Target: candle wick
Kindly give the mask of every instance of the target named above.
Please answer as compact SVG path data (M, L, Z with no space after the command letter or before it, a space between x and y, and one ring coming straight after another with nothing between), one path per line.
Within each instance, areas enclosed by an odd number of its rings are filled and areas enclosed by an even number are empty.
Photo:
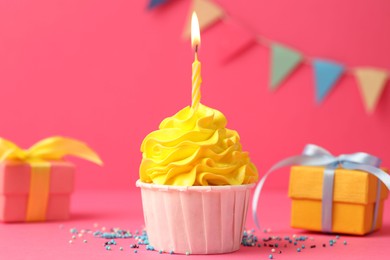
M195 59L198 60L198 45L195 45Z

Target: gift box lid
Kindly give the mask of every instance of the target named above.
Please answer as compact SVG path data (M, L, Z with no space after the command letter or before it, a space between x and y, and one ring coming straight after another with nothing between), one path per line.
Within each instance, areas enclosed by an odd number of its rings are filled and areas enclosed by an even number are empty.
M0 164L0 194L8 195L13 194L18 194L20 195L29 193L30 185L31 167L28 163L16 162L6 162ZM67 194L73 192L74 180L74 171L75 167L72 163L65 161L55 161L51 162L50 177L50 194Z
M333 200L337 202L346 202L351 203L366 204L375 202L377 189L377 178L373 175L363 171L349 170L339 168L335 170L334 183L334 189ZM289 197L295 199L305 199L322 200L322 191L324 171L324 167L304 166L291 166L289 189ZM388 191L385 185L381 182L381 199L386 199L388 195Z

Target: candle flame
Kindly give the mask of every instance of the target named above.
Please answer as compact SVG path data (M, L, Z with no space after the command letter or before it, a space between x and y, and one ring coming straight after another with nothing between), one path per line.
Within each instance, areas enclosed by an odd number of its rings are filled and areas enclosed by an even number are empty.
M191 43L193 48L199 48L200 44L200 33L198 17L197 18L196 12L193 12L192 14L191 27Z

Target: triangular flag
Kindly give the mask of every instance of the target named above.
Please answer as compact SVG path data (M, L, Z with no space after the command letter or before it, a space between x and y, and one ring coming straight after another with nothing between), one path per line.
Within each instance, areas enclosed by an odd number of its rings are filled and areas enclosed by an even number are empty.
M313 61L314 66L315 76L316 98L316 102L321 102L333 87L344 71L344 66L340 64L323 60L317 59Z
M370 113L374 111L377 104L382 93L386 82L389 76L386 71L373 68L356 68L354 73L359 84L360 91L362 95L366 109L366 111Z
M202 30L215 23L219 20L224 16L224 10L220 7L212 2L211 2L207 0L193 0L193 4L189 14L188 17L185 29L184 28L183 36L186 38L190 38L191 32L191 15L194 10L197 14L199 22L200 30Z
M148 9L152 9L156 7L166 3L169 0L150 0L149 4L148 5Z
M279 85L297 66L302 60L302 54L292 49L282 45L278 44L272 44L271 47L272 56L270 85L271 89L275 91Z

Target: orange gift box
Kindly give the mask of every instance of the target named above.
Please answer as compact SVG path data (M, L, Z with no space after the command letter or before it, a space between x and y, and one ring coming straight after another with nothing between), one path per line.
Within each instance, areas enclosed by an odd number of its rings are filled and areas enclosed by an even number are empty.
M70 206L70 197L74 184L74 175L75 167L71 162L50 162L50 166L48 174L37 172L38 177L34 176L36 180L31 180L34 173L30 164L19 162L8 162L0 165L0 220L6 222L36 221L51 220L64 220L69 218ZM34 185L38 193L37 201L30 197L31 189L34 189ZM47 193L43 192L46 188Z
M336 168L334 178L332 212L332 232L359 235L363 235L375 230L381 229L382 221L384 202L388 195L388 191L385 185L381 182L372 174L362 171ZM289 196L292 200L291 215L291 227L296 228L305 229L315 231L322 231L322 202L324 171L324 167L300 166L293 166L290 173L289 192ZM372 229L378 182L381 186L380 199L376 224Z

